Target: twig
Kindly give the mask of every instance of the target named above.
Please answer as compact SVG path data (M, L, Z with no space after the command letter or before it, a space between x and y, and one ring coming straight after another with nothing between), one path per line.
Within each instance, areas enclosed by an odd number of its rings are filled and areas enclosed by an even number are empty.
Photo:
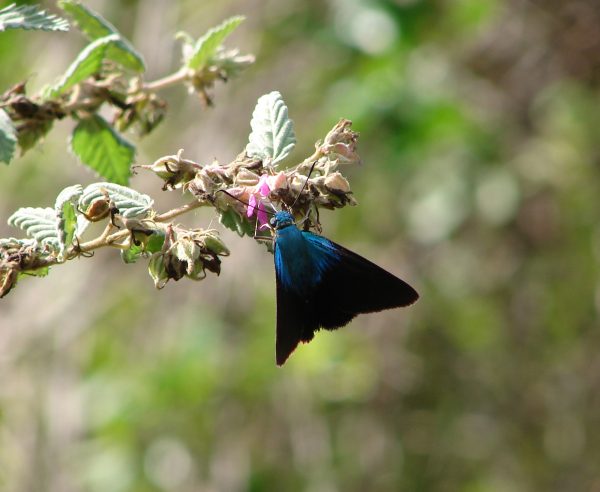
M175 73L164 77L155 81L149 82L143 84L142 89L146 91L157 91L177 84L183 81L188 77L189 73L187 67L183 67Z

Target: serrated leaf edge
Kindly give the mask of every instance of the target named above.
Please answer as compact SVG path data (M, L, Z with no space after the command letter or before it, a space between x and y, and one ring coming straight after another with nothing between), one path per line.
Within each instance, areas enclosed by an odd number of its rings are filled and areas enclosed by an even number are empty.
M145 216L152 208L154 201L151 197L138 191L128 187L114 183L106 182L97 182L89 185L84 189L79 201L79 207L84 210L95 201L99 199L104 199L104 195L102 189L106 190L123 217L128 218L135 218ZM132 202L135 204L128 206Z
M202 36L197 40L189 56L186 61L186 66L194 70L202 68L207 61L215 54L218 48L233 31L245 20L245 16L234 16L227 19L217 26L210 29ZM211 48L209 52L207 46Z
M249 141L246 147L246 151L249 156L265 159L270 158L273 165L283 160L294 149L296 141L293 123L288 114L288 109L279 91L273 91L262 96L258 100L253 112L250 124L252 130L249 136Z

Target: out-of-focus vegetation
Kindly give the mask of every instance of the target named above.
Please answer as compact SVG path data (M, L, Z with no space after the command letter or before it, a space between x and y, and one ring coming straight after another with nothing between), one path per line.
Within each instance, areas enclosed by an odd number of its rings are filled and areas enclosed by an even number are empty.
M245 143L250 113L259 94L281 90L295 123L300 156L342 116L354 121L364 164L349 171L358 206L322 216L325 234L414 283L423 297L413 308L360 317L338 333L320 333L311 344L300 347L283 369L274 367L274 278L271 255L251 240L223 232L233 254L223 262L222 276L199 283L180 282L156 292L142 265L124 265L114 252L100 251L94 261L72 261L46 278L26 280L0 306L0 488L11 491L295 491L592 491L600 489L600 352L599 293L600 228L600 13L595 0L203 1L89 1L134 42L158 76L178 64L172 33L182 29L196 36L234 13L248 18L234 35L236 44L257 57L256 65L236 80L216 90L215 108L207 110L179 90L165 95L171 109L163 125L140 145L140 164L182 148L197 160L232 158ZM64 138L72 127L65 121L40 148L0 169L0 218L23 205L45 206L68 184L97 181L66 152ZM6 31L0 35L1 86L5 88L26 78L34 89L60 73L78 51L75 34ZM135 189L157 191L161 184L147 175L132 179ZM206 228L213 217L204 211L181 220ZM165 208L182 200L177 196L164 196ZM0 237L12 233L2 220Z

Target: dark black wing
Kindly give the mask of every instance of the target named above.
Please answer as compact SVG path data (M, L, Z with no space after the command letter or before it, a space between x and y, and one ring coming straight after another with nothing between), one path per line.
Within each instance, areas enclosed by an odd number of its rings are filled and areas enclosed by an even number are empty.
M331 330L344 326L358 314L378 311L411 305L419 298L418 294L410 285L366 259L321 236L304 231L303 236L310 244L311 256L316 259L327 254L332 260L325 262L327 266L321 273L318 282L308 291L303 292L284 285L280 278L280 272L276 271L277 301L276 359L278 365L282 365L300 342L309 342L314 337L314 333L321 327ZM281 254L275 246L275 255Z
M314 316L314 297L312 294L302 295L291 289L284 286L280 279L276 273L277 306L276 351L276 359L277 365L281 366L295 349L300 341L305 342L312 340L315 331L319 328Z
M317 248L333 252L337 257L337 261L331 263L331 267L325 270L315 290L314 301L314 317L318 326L328 329L335 329L345 325L358 314L381 311L388 309L407 306L415 302L419 297L417 292L408 284L394 275L359 255L325 238L309 233L304 233L307 239Z

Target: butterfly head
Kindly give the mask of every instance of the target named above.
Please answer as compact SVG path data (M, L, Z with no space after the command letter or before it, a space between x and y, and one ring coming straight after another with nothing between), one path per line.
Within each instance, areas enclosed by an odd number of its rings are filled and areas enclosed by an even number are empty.
M282 229L295 223L294 218L290 212L284 211L280 211L275 213L274 217L271 218L270 223L276 230Z

